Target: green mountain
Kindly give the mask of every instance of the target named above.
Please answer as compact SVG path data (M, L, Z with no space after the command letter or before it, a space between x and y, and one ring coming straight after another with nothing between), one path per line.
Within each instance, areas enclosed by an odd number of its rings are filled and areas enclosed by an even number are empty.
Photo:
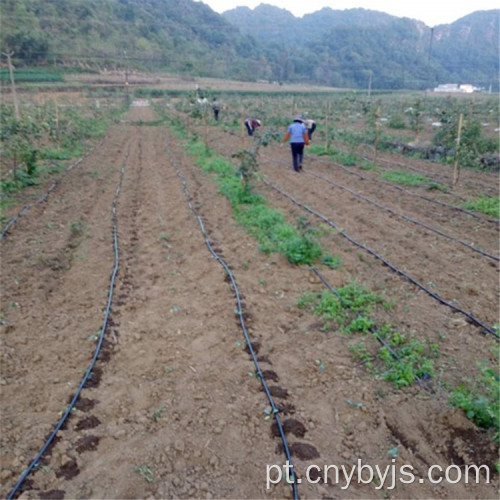
M469 15L449 25L442 25L431 28L419 21L408 18L399 18L381 12L363 9L334 10L329 8L296 19L289 11L262 4L252 10L242 6L222 13L224 17L243 32L255 37L265 45L269 59L280 63L279 78L285 80L312 81L327 85L365 87L369 80L373 88L384 88L389 89L406 88L425 89L447 82L468 83L487 88L491 85L498 90L499 58L499 28L500 10L480 11Z
M449 25L442 25L431 28L416 20L395 17L381 12L362 9L334 10L329 8L297 18L287 11L268 5L261 5L254 9L239 7L219 15L203 3L192 0L0 0L0 48L2 53L12 52L15 66L54 65L81 66L92 69L134 67L140 70L177 72L192 75L237 79L311 83L343 87L365 88L369 84L375 89L426 89L446 82L467 83L497 90L499 86L499 28L500 10L475 12Z
M165 69L197 75L218 76L227 74L234 78L249 79L259 64L260 52L252 38L242 32L204 4L189 0L1 0L0 8L2 52L14 51L14 61L20 64L55 63L65 65L77 64L94 68L122 67L126 63L139 69L152 70Z

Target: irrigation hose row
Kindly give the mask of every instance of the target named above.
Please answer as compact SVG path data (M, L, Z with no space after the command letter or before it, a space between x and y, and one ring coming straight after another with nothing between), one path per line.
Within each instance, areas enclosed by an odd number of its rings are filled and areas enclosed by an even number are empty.
M455 205L448 204L408 190L396 184L386 181L378 179L372 179L350 169L342 164L329 160L328 160L326 164L341 168L350 174L355 175L364 180L375 182L397 189L411 196L418 197L426 201L457 211L464 213L478 220L498 225L500 221L484 217L471 211ZM322 162L322 159L315 158L316 161Z
M106 308L104 313L104 317L98 341L91 361L74 395L61 418L38 453L25 470L16 484L7 497L8 500L12 500L25 480L37 465L51 444L71 413L85 385L91 376L92 371L100 353L111 312L113 294L117 275L119 268L119 250L118 243L117 214L116 207L119 194L120 194L125 170L126 162L129 152L127 152L124 163L121 169L120 179L112 203L112 230L113 236L114 266L111 275Z
M349 188L333 182L325 177L311 172L306 173L306 174L323 180L333 186L347 191L357 198L361 199L379 208L387 211L393 215L397 216L407 221L422 227L438 235L460 244L472 250L481 254L486 257L496 261L500 261L500 258L490 254L483 250L453 236L447 234L422 222L412 218L404 214L399 213L386 206L379 203Z
M186 180L176 164L174 162L174 167L182 183L185 196L189 207L196 219L199 225L207 247L214 258L221 264L230 280L231 286L235 295L237 307L237 313L247 346L254 364L257 376L259 378L264 391L271 406L283 446L285 455L291 470L291 483L293 494L295 500L299 499L298 492L297 481L295 476L293 464L290 451L282 423L279 414L280 410L276 405L273 399L260 366L249 335L244 318L243 311L243 306L239 289L234 275L228 265L218 254L214 249L210 241L204 226L202 219L193 206Z
M384 163L391 166L393 165L417 172L424 175L429 175L429 172L417 168L412 166L387 159L383 158L375 158L376 161ZM481 181L473 180L466 180L464 182L470 185L475 184L477 189L487 189L487 187L482 184ZM449 180L449 176L445 173L435 172L435 176L436 175L441 178L446 178L444 179ZM374 160L364 156L361 158L369 162L375 161ZM452 193L459 199L464 199L455 193ZM487 196L492 197L491 196L485 193ZM448 167L450 165L444 165ZM443 164L438 164L441 166Z
M464 213L478 220L499 225L500 221L488 218L471 211L458 206L445 203L408 190L402 187L392 183L378 179L374 181L397 189L411 196L418 197L431 203L434 203L447 208ZM350 174L355 175L364 180L372 181L374 180L364 176L358 172L353 171L347 167L331 160L323 160L319 157L315 157L314 160L322 163L326 162L328 166L332 165L343 169ZM230 131L226 131L230 135L237 135ZM364 156L363 159L367 160Z
M453 310L462 314L470 320L474 324L493 336L500 341L500 336L493 328L488 326L481 321L469 312L462 309L451 302L446 300L439 295L423 285L417 280L391 263L386 259L378 254L372 249L357 241L346 233L344 230L340 230L335 223L322 214L295 199L295 198L267 180L263 179L264 183L282 195L290 199L293 203L321 219L326 223L338 231L338 233L354 245L370 254L392 270L428 294L437 301Z

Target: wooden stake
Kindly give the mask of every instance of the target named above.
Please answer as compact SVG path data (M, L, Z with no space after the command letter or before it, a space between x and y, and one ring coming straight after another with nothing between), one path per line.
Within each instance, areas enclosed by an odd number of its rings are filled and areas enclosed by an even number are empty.
M456 143L456 149L454 166L453 173L453 177L452 186L455 187L458 182L459 178L460 171L459 162L459 150L461 138L463 122L463 114L461 113L459 117L458 129Z
M205 106L203 107L204 125L204 141L206 150L208 150L209 147L208 142L208 127L207 118L208 112Z
M57 102L58 101L54 100L55 114L56 138L57 136L57 147L59 151L60 149L60 145L59 136L60 138L59 129L59 115Z
M7 57L7 59L12 90L14 106L15 118L18 122L20 119L20 115L18 102L17 98L16 89L13 70L14 68L12 64L11 58L14 52L10 52L6 53L2 53Z
M325 146L325 150L328 152L330 148L330 140L329 125L330 105L330 101L328 101L327 107L327 111L325 123L325 131L326 135Z

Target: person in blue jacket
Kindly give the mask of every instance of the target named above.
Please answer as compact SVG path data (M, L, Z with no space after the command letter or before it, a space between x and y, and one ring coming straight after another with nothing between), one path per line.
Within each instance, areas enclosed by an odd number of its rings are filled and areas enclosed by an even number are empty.
M309 145L309 138L308 131L304 124L301 116L296 116L292 124L289 125L285 134L282 140L282 145L288 141L289 141L292 155L292 162L294 171L299 172L302 170L304 151L305 145Z

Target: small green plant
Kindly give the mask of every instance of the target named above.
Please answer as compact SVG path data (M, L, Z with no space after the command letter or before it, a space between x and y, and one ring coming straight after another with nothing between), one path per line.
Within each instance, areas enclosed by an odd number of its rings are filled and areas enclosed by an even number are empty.
M463 409L467 417L479 426L485 428L494 428L494 440L500 444L500 374L498 368L491 367L489 363L484 362L479 365L479 376L473 379L466 379L459 385L455 388L450 397L450 403L454 406Z
M259 148L257 144L252 150L245 149L233 154L232 157L240 160L240 166L237 172L239 176L244 184L249 183L251 180L257 173L259 169L258 160L258 150Z
M339 257L334 257L328 254L323 256L321 260L322 264L323 264L332 269L336 269L337 268L341 265L342 261Z
M162 415L166 407L163 403L158 409L154 411L152 415L152 418L156 423Z
M134 472L135 472L139 473L144 480L148 483L153 483L155 480L153 471L148 467L146 466L136 466L138 467L134 467Z
M70 230L71 236L78 236L82 234L83 229L83 225L81 221L74 221L70 223Z
M388 344L379 351L378 357L384 362L385 370L382 375L385 380L393 382L396 387L399 388L410 386L418 379L429 378L434 374L433 362L430 358L436 355L437 351L436 346L430 346L425 343L413 338L408 339L397 331L393 331L388 336L386 340Z
M322 254L320 246L310 237L306 235L302 236L298 235L285 242L283 246L285 255L290 263L295 264L304 264L308 265L312 264L320 258Z
M353 345L349 346L348 350L351 354L354 360L358 361L363 363L366 369L370 371L373 369L373 357L368 351L364 343L360 342L360 343Z
M382 302L382 298L366 289L355 281L338 289L336 295L330 291L322 292L312 305L313 312L321 317L324 322L323 329L328 330L334 322L344 333L362 332L366 333L372 328L373 323L369 316L376 304ZM307 303L302 301L303 306Z

